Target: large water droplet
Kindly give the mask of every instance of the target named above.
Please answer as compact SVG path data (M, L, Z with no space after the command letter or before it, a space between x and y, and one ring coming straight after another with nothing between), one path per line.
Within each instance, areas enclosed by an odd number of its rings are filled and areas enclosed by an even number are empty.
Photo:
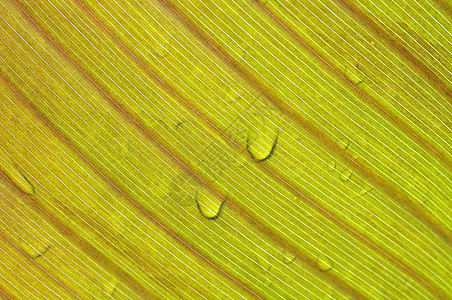
M316 260L316 265L318 269L322 272L327 272L333 268L334 266L334 264L332 260L326 256L322 254L318 256Z
M202 194L204 193L197 192L195 198L196 204L198 209L202 216L203 216L208 219L212 220L218 218L226 201L225 200L221 202L216 199L213 197Z
M254 138L248 137L247 144L246 148L250 154L257 162L261 162L266 160L270 158L274 152L278 141L279 135L277 134L274 136L264 135Z
M346 170L341 173L340 178L343 182L349 181L352 175L352 171L348 170Z
M26 253L30 258L35 259L36 259L41 256L45 255L45 254L51 247L51 245L46 245L38 241L32 242L27 242L23 240L19 242L18 247Z
M19 170L18 166L9 159L3 158L2 160L0 157L0 170L18 187L25 193L29 195L31 195L35 193L35 189L34 187L28 180L23 173Z

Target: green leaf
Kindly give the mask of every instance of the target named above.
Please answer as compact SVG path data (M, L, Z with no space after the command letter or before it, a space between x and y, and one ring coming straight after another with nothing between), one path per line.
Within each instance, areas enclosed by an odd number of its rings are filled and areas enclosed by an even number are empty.
M0 252L0 297L34 299L141 299L205 298L322 299L446 299L452 297L451 266L451 221L452 170L450 142L452 134L450 5L444 1L300 1L284 0L214 1L124 0L106 1L37 1L7 0L0 3L0 138Z

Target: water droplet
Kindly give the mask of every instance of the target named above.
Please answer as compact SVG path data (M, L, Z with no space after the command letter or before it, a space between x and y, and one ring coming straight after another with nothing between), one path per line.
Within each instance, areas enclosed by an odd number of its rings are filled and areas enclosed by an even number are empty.
M371 188L363 188L358 194L359 196L363 196L368 193L373 189Z
M350 142L348 138L343 138L338 141L339 148L342 150L344 150L348 149L348 148L350 144Z
M333 161L331 161L328 165L327 167L328 171L332 172L335 171L336 167L336 163Z
M273 285L274 279L274 275L272 271L272 270L274 263L274 256L270 254L270 252L263 250L265 251L259 251L255 254L258 254L258 260L257 258L258 264L259 266L262 271L262 276L263 274L264 279L262 283L268 288Z
M204 195L201 193L197 192L195 198L196 204L198 209L202 216L203 216L208 219L212 220L218 218L226 201L225 200L221 202L216 199L213 197L208 196Z
M2 159L0 162L0 168L1 170L5 175L7 177L19 188L25 193L29 195L31 195L35 194L35 189L34 187L28 180L25 176L19 169L15 163L8 159Z
M322 254L323 255L319 255L316 260L316 265L318 269L322 272L327 272L333 268L334 266L334 264L332 260L326 256Z
M115 278L111 278L109 281L105 281L102 288L108 295L113 296L117 288L118 282Z
M296 258L296 254L288 250L285 250L283 253L283 262L288 265L294 262Z
M260 136L254 139L249 136L247 140L247 145L246 147L252 158L256 160L257 162L261 162L266 160L270 158L274 152L278 141L279 136L278 134L272 137L265 135Z
M344 74L344 75L348 81L349 81L355 85L358 85L363 82L364 75L360 72L359 67L359 62L357 62L356 65L351 65L351 64L345 67Z
M35 259L36 259L41 256L45 255L45 254L51 247L50 245L46 245L38 241L32 242L33 243L27 242L23 240L19 242L18 247L26 253L30 258Z
M352 171L346 170L342 172L340 178L343 182L345 182L349 181L352 175Z
M184 123L188 122L187 120L183 120L178 122L175 124L175 129L177 130L181 128L181 127Z

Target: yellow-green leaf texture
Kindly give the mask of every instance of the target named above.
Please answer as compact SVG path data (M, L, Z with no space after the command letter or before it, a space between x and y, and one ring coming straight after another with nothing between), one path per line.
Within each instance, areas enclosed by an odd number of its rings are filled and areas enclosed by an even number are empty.
M450 299L452 295L451 269L452 127L452 5L446 0L316 0L308 1L286 0L67 0L1 0L0 11L0 298L11 299Z

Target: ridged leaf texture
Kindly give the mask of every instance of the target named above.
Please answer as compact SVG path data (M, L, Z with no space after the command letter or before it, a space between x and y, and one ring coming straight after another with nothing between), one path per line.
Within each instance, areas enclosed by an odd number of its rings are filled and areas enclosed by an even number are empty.
M47 1L1 0L0 11L0 297L7 299L448 299L452 298L451 261L452 133L451 3L446 0L311 0L219 0L51 0Z

